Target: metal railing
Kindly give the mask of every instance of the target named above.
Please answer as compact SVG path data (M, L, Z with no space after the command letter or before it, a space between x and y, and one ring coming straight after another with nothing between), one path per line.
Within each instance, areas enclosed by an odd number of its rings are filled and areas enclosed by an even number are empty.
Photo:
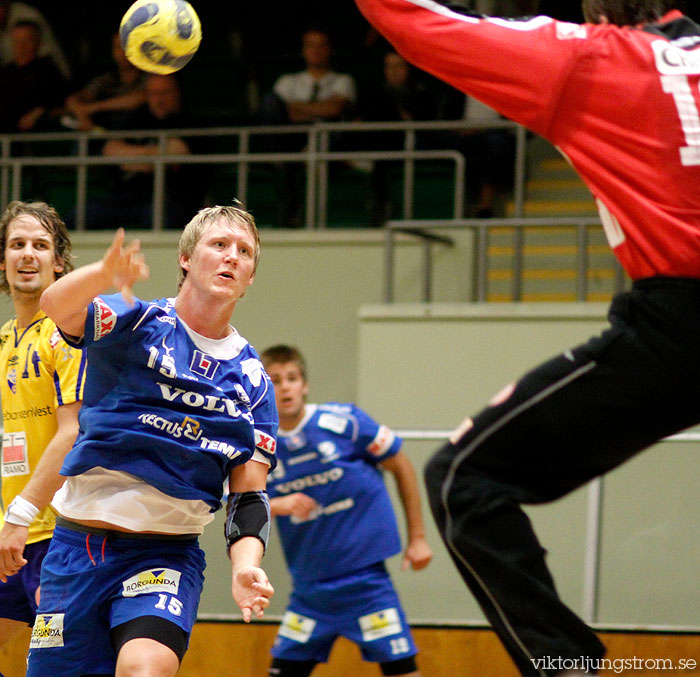
M553 227L574 227L576 231L576 300L583 301L587 300L588 286L588 249L590 228L601 228L601 219L594 217L572 217L513 218L416 220L393 220L386 223L385 232L385 258L384 301L391 304L394 300L394 277L397 233L407 234L421 239L423 248L423 302L432 301L432 268L433 248L434 244L454 245L454 240L440 232L447 230L471 230L474 234L474 260L472 266L474 273L473 301L482 302L487 300L487 284L489 265L488 249L490 231L501 228L515 229L514 262L512 268L512 286L511 293L513 301L522 301L523 275L523 232L525 228ZM626 280L623 269L615 259L614 291L620 291L625 288Z
M262 126L130 131L59 132L0 135L0 207L4 209L9 199L20 199L23 170L28 167L75 167L77 174L75 201L77 230L84 230L88 183L88 167L153 164L153 214L152 229L157 231L163 229L166 176L167 165L233 165L237 168L236 189L238 198L247 203L250 166L257 164L286 163L304 163L306 167L306 227L324 229L328 223L328 167L330 162L379 161L400 161L403 167L403 193L402 216L407 219L412 218L415 192L415 166L417 162L445 160L454 164L454 187L453 210L455 218L464 216L465 159L458 151L420 149L417 140L419 133L453 130L497 128L514 129L516 136L516 157L514 165L514 188L515 214L522 214L526 156L526 131L508 120L480 124L455 121L424 122L350 123L317 123L312 125ZM404 132L403 149L394 151L365 150L349 151L331 150L331 135L342 134L348 138L355 134L372 134L382 132ZM167 141L171 137L194 138L226 138L237 142L238 153L202 153L183 155L167 155ZM99 152L91 152L90 142L124 139L156 139L158 153L152 156L105 157ZM272 153L251 150L253 140L292 134L306 134L305 148L298 152ZM13 144L36 144L54 142L74 142L74 155L30 155L13 153Z
M77 231L85 230L89 168L149 163L153 165L152 230L159 231L164 228L164 206L166 198L166 170L169 165L202 165L235 166L236 196L248 205L252 166L303 162L306 168L305 207L305 228L326 229L329 221L329 164L336 162L350 163L390 161L400 163L402 170L401 219L386 223L384 301L394 302L395 234L404 232L421 239L423 250L423 275L422 298L426 303L433 299L432 278L433 249L436 244L452 245L455 240L438 231L471 229L475 236L473 301L487 301L489 234L498 228L515 228L511 296L514 301L522 300L523 276L523 235L525 227L572 226L576 227L576 299L586 301L588 261L587 248L590 227L600 227L600 220L591 217L523 218L527 159L527 133L523 127L507 120L468 124L461 121L320 123L304 125L228 127L160 130L38 133L0 135L0 208L4 208L10 199L21 199L23 170L30 167L76 168L75 221ZM420 133L494 128L513 129L516 141L512 218L464 219L466 168L465 157L456 150L427 150L420 148ZM446 161L453 165L452 219L415 220L416 163ZM362 134L366 143L369 134L396 132L403 134L403 149L390 151L368 150L331 150L333 135L344 135L346 147L352 146L353 135ZM106 157L91 147L92 142L125 139L155 139L158 151L154 156ZM234 143L238 152L203 152L184 155L167 155L168 140L173 137L219 140ZM14 144L48 144L57 142L73 142L73 155L25 155L13 153ZM288 135L304 135L304 149L297 152L269 152L251 149L257 143ZM620 266L615 266L615 290L624 288L625 278Z

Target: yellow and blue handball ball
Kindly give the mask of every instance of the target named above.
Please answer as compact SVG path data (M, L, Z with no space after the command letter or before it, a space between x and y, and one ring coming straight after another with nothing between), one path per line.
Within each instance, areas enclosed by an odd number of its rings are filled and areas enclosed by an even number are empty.
M178 71L190 61L196 52L201 41L201 26L200 21L193 7L185 0L136 0L122 18L119 31L121 43L128 60L139 69L156 74L168 74Z

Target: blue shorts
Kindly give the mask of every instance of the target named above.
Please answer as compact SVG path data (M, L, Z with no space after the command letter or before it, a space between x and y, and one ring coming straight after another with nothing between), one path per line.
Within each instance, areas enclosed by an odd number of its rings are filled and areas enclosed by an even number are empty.
M38 542L26 545L23 554L24 558L27 562L18 573L8 578L7 583L0 582L0 617L27 623L29 626L33 625L37 608L36 601L36 591L39 586L41 565L50 544L50 538Z
M30 643L27 677L54 675L69 677L87 674L111 674L115 672L116 656L110 640L110 629L136 618L147 616L157 616L172 622L189 635L195 620L204 578L205 558L196 538L185 540L169 540L104 536L100 534L88 534L57 526L41 572L41 598Z
M276 658L301 661L327 662L333 644L340 635L359 645L364 660L379 663L391 662L417 655L417 651L402 607L387 571L382 563L342 577L295 586L271 653Z

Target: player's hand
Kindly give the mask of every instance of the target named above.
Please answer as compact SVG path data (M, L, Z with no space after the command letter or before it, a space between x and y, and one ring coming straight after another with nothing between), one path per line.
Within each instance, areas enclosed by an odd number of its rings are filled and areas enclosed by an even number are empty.
M302 521L307 520L312 513L318 508L318 503L311 497L301 492L297 492L284 497L275 498L275 515L293 516Z
M428 566L433 556L432 550L424 537L415 537L409 542L405 552L401 568L403 571L410 567L414 570L420 570Z
M27 562L23 555L28 532L28 528L6 522L0 532L0 579L3 583L7 583L7 577L16 574Z
M132 288L137 281L147 279L149 275L149 269L140 250L140 240L134 240L124 247L125 235L124 229L120 228L116 233L111 245L104 255L102 263L104 272L112 284L120 292L127 303L133 306L134 300Z
M264 610L269 606L270 598L274 595L274 590L262 568L254 566L245 566L233 572L232 592L234 600L241 609L244 622L250 622L254 613L257 618L263 618Z

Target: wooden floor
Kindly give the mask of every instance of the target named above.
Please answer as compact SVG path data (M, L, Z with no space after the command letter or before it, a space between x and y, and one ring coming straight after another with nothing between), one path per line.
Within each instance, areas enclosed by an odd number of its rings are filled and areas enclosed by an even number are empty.
M277 632L274 624L254 623L249 626L238 623L200 623L194 628L190 648L178 673L180 677L266 677L270 647ZM484 629L454 629L414 628L414 635L419 648L419 667L423 677L517 677L517 672L492 632ZM622 674L637 677L657 677L665 675L680 677L700 677L700 634L601 633L601 637L608 648L607 658L612 661L610 670L603 670L600 677L615 677ZM375 665L362 662L357 647L341 639L335 645L329 663L318 667L312 677L377 677L380 673ZM23 677L25 673L25 657L28 632L0 651L0 671L7 677ZM667 660L674 669L625 669L635 658L642 661ZM688 666L694 659L696 667L681 669L681 660Z

